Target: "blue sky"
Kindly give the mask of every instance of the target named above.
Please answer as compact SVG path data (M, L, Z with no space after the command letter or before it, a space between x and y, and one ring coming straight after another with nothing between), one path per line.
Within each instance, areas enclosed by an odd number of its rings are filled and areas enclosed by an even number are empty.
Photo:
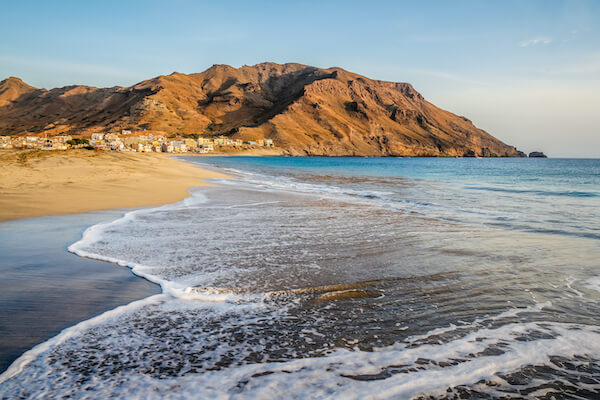
M338 66L376 79L409 82L434 104L469 118L495 136L526 151L543 150L553 156L600 157L600 1L372 1L368 2L340 1L210 1L32 1L23 0L3 3L0 34L0 79L17 75L33 86L49 88L73 84L97 86L126 86L160 74L200 72L213 64L250 65L265 61L302 63L322 67Z

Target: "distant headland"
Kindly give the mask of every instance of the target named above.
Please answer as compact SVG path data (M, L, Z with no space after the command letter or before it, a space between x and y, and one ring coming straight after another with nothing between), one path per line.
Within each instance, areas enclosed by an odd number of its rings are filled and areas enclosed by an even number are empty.
M324 69L294 63L287 64L263 63L237 68L226 65L215 65L203 72L189 75L179 73L153 78L128 87L99 88L84 86L69 86L47 90L33 87L13 76L0 82L0 136L52 138L58 136L71 136L70 140L80 139L79 146L94 135L128 132L167 138L204 138L215 143L215 139L232 144L252 146L259 143L277 147L280 153L290 155L353 156L514 157L527 157L524 153L474 126L470 120L441 109L425 100L410 84L373 80L337 67ZM160 144L161 149L168 149L168 145Z

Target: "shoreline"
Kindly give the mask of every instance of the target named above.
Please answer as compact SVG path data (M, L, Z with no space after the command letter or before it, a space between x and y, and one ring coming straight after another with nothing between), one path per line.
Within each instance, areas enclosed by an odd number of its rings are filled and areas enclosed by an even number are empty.
M467 387L478 384L478 379L491 379L499 374L521 373L523 355L538 346L548 349L536 358L537 365L551 365L552 357L562 357L575 362L579 361L577 343L593 335L590 344L598 332L578 328L589 316L584 313L565 321L558 313L580 303L577 293L586 296L585 282L590 275L562 272L561 266L579 259L572 254L589 254L589 261L579 264L593 267L594 253L584 251L594 248L584 244L580 251L562 238L553 238L575 252L565 254L541 232L521 234L502 229L494 233L487 228L475 229L465 220L465 230L450 225L442 217L435 224L414 222L396 214L408 212L377 205L373 214L361 206L355 209L335 200L310 204L301 199L291 200L291 190L263 191L261 186L253 198L239 181L229 181L237 185L226 184L189 191L209 202L182 201L184 207L161 207L168 210L143 229L131 226L124 229L100 228L94 235L94 228L69 247L77 251L77 243L84 242L80 249L90 251L90 260L98 260L104 253L107 261L128 267L134 275L160 284L160 293L109 310L73 324L21 355L0 377L0 385L15 396L30 397L38 393L50 393L58 397L68 395L81 396L93 389L108 396L118 394L123 383L124 393L162 396L170 394L175 386L180 397L198 397L231 393L248 379L255 379L247 394L254 397L264 396L266 392L252 389L268 386L270 376L281 377L281 393L285 393L285 379L300 381L308 367L312 376L320 376L322 371L332 371L332 377L346 383L348 369L334 369L337 364L362 374L363 365L372 361L375 373L389 367L388 359L394 362L409 348L407 365L413 370L403 376L409 384L424 373L429 381L423 387L430 391L431 382L439 373L438 365L449 359L465 358L466 371L452 364L446 365L450 379L440 387L440 393L455 384ZM293 269L280 274L266 265L258 265L266 272L264 276L285 287L275 288L294 296L289 303L269 302L274 308L259 306L256 314L242 302L209 308L218 311L203 321L205 303L214 301L207 294L229 303L227 295L255 279L254 293L272 295L271 289L262 286L263 275L244 276L228 270L228 264L252 268L255 262L244 263L250 250L261 257L259 264L282 248L269 247L283 236L274 227L285 226L296 241L294 248L286 247L284 258L274 260L278 269L297 262L306 277L298 276L292 283ZM265 346L257 351L260 357L247 364L225 364L225 375L210 368L230 354L251 354L257 340L264 340ZM194 268L193 273L211 275L210 266L213 259L219 260L218 268L226 270L228 279L207 281L197 285L180 277ZM84 239L102 240L102 233L108 233L107 242L127 243L105 253L111 247L88 247ZM150 279L143 274L145 266L171 266L171 259L183 274L145 270L159 279ZM356 316L355 310L361 306L370 307L377 313L391 311L389 319ZM158 243L158 251L141 258L128 258L129 249L149 249L152 242ZM327 381L309 382L331 393L343 395L350 391L339 392L340 383ZM499 367L473 379L466 372L491 362ZM15 221L14 225L31 222L85 218L85 214ZM366 218L334 225L321 224L327 217L345 216ZM483 266L478 251L481 243L493 252L491 264ZM483 353L490 345L485 340L504 344L509 350L495 354ZM372 244L361 245L366 237L389 255L384 259L373 258ZM527 249L539 245L547 258L529 258ZM338 322L349 317L353 319L348 326L361 326L360 330L342 330ZM314 253L298 257L305 248L314 248L332 258L316 257ZM324 353L316 354L305 350L305 342L322 346ZM260 235L249 246L248 241L257 229L276 233L269 236ZM498 285L491 288L499 297L487 298L491 272ZM437 252L441 234L450 241L446 252ZM385 265L385 269L362 275L364 266ZM145 209L121 210L121 218L127 220L129 214L146 213ZM394 353L375 354L367 345L375 342L379 350L393 349ZM318 260L317 268L328 272L320 276L316 269L304 267L314 259ZM331 233L314 240L315 226ZM388 242L389 236L376 236L382 229L397 230ZM426 246L409 247L411 238L426 241ZM69 310L45 305L52 312L68 315ZM215 204L234 213L208 212ZM540 286L539 272L551 277L544 286ZM358 382L356 389L367 394L372 389ZM419 363L420 358L436 360L432 367ZM333 322L320 324L316 335L311 328L320 320ZM304 225L306 216L314 217L315 225ZM393 389L397 383L386 378L381 381ZM547 259L557 260L553 269L547 270ZM470 304L464 304L465 293L476 299ZM482 298L490 304L482 310L477 306ZM341 282L341 286L327 286L327 279ZM160 256L173 249L178 249L168 259ZM408 304L400 309L389 309L390 304ZM190 222L194 231L177 228ZM364 340L366 345L355 352L344 351L354 349ZM408 243L407 247L396 251L396 243ZM413 308L411 304L417 296L424 298ZM598 349L589 345L585 357ZM317 243L332 243L331 247L319 248ZM185 209L182 215L170 214L179 208ZM446 296L455 292L458 304ZM195 222L205 218L208 225L200 226ZM195 265L179 262L181 255ZM333 363L324 362L333 350ZM229 218L240 223L226 227ZM62 229L47 222L46 226L58 231ZM354 190L359 179L348 182ZM402 184L398 189L399 193L408 194ZM347 225L358 226L352 231L344 230ZM195 370L184 370L185 366L195 364ZM384 346L380 346L379 335L384 335ZM119 287L112 287L113 292L123 294ZM572 296L562 296L565 290L571 290ZM298 342L286 342L296 334ZM296 282L309 282L296 289ZM538 330L543 333L548 329L548 336L537 335ZM445 187L438 187L435 193L443 193ZM173 364L163 365L163 360L173 360ZM418 216L419 221L429 221L428 217ZM280 348L290 349L281 357ZM27 291L26 296L35 296L35 291ZM196 160L182 156L182 162ZM345 274L355 264L355 272ZM185 288L184 292L165 290ZM340 245L352 250L337 250ZM553 284L565 281L566 287ZM142 225L151 218L142 217ZM342 238L341 243L328 238ZM345 258L350 252L352 263ZM73 252L83 258L89 255ZM74 299L61 299L63 304ZM202 358L206 353L215 358ZM290 215L298 218L290 223ZM106 225L118 221L111 218ZM173 237L174 229L178 229L177 237ZM521 276L526 283L520 287ZM69 295L57 290L64 298ZM419 199L407 196L407 201ZM324 307L322 301L333 304ZM114 361L112 366L103 360ZM479 348L469 347L474 342ZM529 287L536 296L530 296ZM507 295L512 301L504 301Z
M111 261L80 255L69 248L79 242L90 227L115 221L131 212L180 202L191 196L190 189L209 185L203 179L231 177L218 172L201 168L191 163L160 154L127 155L115 164L114 158L124 156L110 153L53 153L30 152L31 158L12 167L5 164L7 151L0 160L3 171L0 177L8 175L7 171L31 169L24 182L15 186L20 189L25 187L23 197L30 201L40 199L43 191L65 185L64 178L65 169L73 166L85 169L105 167L111 171L117 168L131 168L144 161L143 167L150 167L142 175L147 181L140 194L126 200L120 197L133 194L122 182L138 171L122 171L126 175L117 179L108 173L109 180L99 181L97 190L111 190L110 195L73 208L48 207L36 209L43 215L23 214L23 210L5 205L6 197L0 198L0 204L6 208L0 212L0 248L7 246L5 251L0 252L0 260L5 266L0 271L5 278L0 286L0 328L5 338L0 349L0 376L26 354L71 328L136 301L143 301L153 296L165 294L162 285L135 271L130 265L126 267ZM89 187L84 180L85 172L67 183L73 186L61 195L76 197ZM46 174L42 167L55 168L53 185L38 187L26 187ZM161 193L151 189L150 184L163 184L170 178L167 188L173 190ZM7 181L1 181L0 194L6 193ZM17 218L6 218L7 213L21 212ZM116 202L122 206L106 208Z
M64 330L117 307L161 293L160 286L133 273L131 269L110 265L103 261L78 256L68 251L67 247L81 239L83 232L91 226L120 217L128 210L117 209L76 214L20 219L0 223L0 272L3 278L0 284L0 328L4 338L0 347L0 375L25 353L54 337Z
M0 151L0 222L26 218L83 213L93 211L157 206L177 202L189 196L189 189L201 186L208 186L204 179L231 177L220 173L200 168L190 163L178 160L171 156L156 154L94 152L86 150L72 150L67 152L19 151Z
M137 302L144 302L153 297L168 294L162 283L139 271L134 266L81 253L71 248L84 239L87 231L92 227L112 223L134 212L180 202L191 196L190 189L211 185L195 179L226 178L231 176L198 167L192 163L171 158L162 158L199 173L190 175L195 183L185 190L186 196L165 203L146 206L93 210L83 212L29 217L0 221L0 250L6 246L6 251L0 251L0 261L6 261L6 267L0 268L0 274L9 278L0 283L0 328L6 339L0 347L0 374L3 378L19 362L27 363L27 354L33 354L40 348L76 328ZM31 245L28 239L38 236ZM32 265L36 269L30 272ZM15 322L15 311L18 316Z

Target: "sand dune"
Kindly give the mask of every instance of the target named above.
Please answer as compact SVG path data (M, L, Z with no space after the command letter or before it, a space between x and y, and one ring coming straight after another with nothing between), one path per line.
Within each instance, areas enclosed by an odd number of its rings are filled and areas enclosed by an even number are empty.
M0 221L14 219L47 215L68 214L95 210L159 205L178 201L188 196L187 190L192 187L207 185L202 179L225 176L214 172L201 169L161 154L117 153L76 150L61 152L27 151L3 150L0 154Z

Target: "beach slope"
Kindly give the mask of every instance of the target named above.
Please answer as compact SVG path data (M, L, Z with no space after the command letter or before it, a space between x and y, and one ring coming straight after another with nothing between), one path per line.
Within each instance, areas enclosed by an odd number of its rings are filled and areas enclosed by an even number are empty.
M39 216L68 214L107 209L151 206L175 202L188 196L187 190L192 187L206 185L203 179L227 176L195 167L191 165L160 154L146 153L126 153L100 152L84 150L73 150L61 152L52 151L2 150L0 154L0 221Z

